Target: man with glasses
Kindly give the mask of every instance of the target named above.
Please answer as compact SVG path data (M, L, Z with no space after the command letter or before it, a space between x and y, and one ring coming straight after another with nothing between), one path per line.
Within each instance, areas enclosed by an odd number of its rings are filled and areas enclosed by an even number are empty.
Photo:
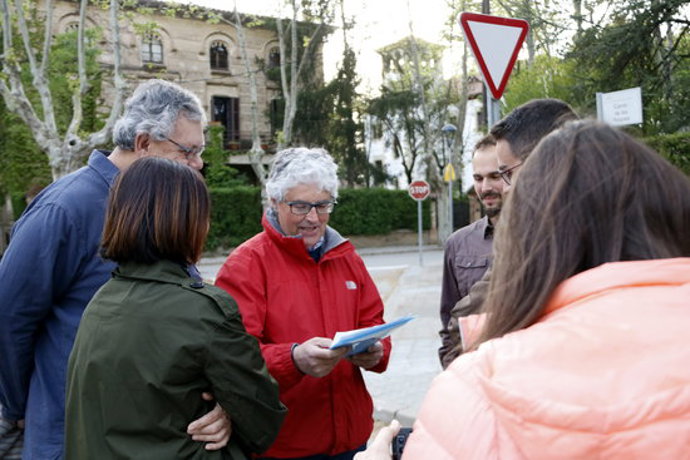
M517 178L521 166L542 138L568 121L579 118L571 107L563 101L556 99L534 99L516 108L493 126L489 133L496 141L495 151L498 162L498 171L504 182L502 193L504 197L509 193L512 185ZM449 350L443 358L443 362L446 366L462 353L462 347L457 318L470 315L479 312L487 295L490 278L491 270L488 270L481 279L473 285L468 294L457 303L452 309L448 327Z
M4 418L18 429L25 428L24 458L61 458L63 448L65 381L67 362L82 313L92 296L110 277L115 265L98 256L109 189L118 173L125 170L138 158L153 155L168 158L198 170L204 165L200 157L204 147L205 114L197 97L179 86L162 80L149 80L138 87L126 104L124 113L114 127L113 141L116 147L112 152L96 150L91 153L86 166L60 179L43 190L30 204L14 227L10 244L0 264L0 396ZM213 411L190 425L189 432L194 440L210 443L205 447L214 451L226 445L230 434L230 423L218 404Z
M498 221L502 205L503 180L497 169L498 165L495 150L495 140L488 134L476 143L472 161L474 188L485 214L482 218L456 231L449 237L444 246L444 260L440 310L442 327L439 333L443 344L439 349L439 358L444 369L450 362L445 358L454 345L448 333L448 325L451 310L459 300L467 295L472 285L480 280L489 267L492 259L492 248L494 228Z
M262 220L263 231L233 250L217 275L216 284L230 293L237 303L246 329L258 339L270 373L279 383L281 401L288 407L288 413L276 441L264 455L264 459L297 458L347 460L364 448L372 428L372 402L361 375L362 370L382 372L386 369L391 347L389 338L378 342L362 353L346 357L347 348L329 349L335 332L383 324L383 303L364 264L351 243L327 224L336 203L338 188L337 167L330 155L323 149L290 148L277 153L266 186L269 207Z

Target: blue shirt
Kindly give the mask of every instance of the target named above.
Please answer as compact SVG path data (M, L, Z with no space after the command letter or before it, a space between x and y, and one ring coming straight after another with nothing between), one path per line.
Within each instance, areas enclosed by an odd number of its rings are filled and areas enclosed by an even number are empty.
M0 399L3 407L3 416L11 420L25 419L26 426L23 459L52 459L61 457L63 449L65 386L66 367L81 316L91 297L110 277L115 265L98 256L109 189L120 170L106 156L105 152L95 151L89 156L88 165L56 181L39 194L25 211L14 227L9 246L0 262Z

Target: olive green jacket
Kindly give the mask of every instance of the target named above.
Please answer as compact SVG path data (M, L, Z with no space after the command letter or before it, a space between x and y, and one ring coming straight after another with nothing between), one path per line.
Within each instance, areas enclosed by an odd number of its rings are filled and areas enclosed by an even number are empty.
M168 261L162 261L153 265L123 264L113 274L113 278L98 291L85 310L70 358L67 378L65 459L115 459L248 458L249 452L260 452L268 448L277 435L286 410L279 400L277 384L268 373L255 338L246 333L235 303L226 292L190 277L182 266ZM232 419L232 434L228 448L216 452L206 451L203 443L194 441L186 432L188 424L207 413L215 404L202 401L203 391L210 391Z

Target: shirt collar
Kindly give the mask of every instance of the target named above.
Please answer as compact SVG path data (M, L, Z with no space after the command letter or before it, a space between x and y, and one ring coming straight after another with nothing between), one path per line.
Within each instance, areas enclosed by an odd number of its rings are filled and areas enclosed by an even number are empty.
M495 229L494 225L492 225L491 221L486 217L487 222L486 226L484 230L484 239L492 239L494 235L494 229Z

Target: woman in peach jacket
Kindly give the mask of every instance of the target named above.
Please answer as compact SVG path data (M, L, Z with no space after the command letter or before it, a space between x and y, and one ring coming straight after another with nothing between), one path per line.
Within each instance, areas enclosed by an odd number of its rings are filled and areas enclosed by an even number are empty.
M493 459L690 458L690 189L690 180L656 153L616 129L594 122L575 122L544 138L523 166L503 212L495 243L496 260L483 320L466 322L482 326L470 348L475 351L462 355L432 383L405 448L403 459ZM398 426L384 429L373 447L356 459L387 458L383 451Z

